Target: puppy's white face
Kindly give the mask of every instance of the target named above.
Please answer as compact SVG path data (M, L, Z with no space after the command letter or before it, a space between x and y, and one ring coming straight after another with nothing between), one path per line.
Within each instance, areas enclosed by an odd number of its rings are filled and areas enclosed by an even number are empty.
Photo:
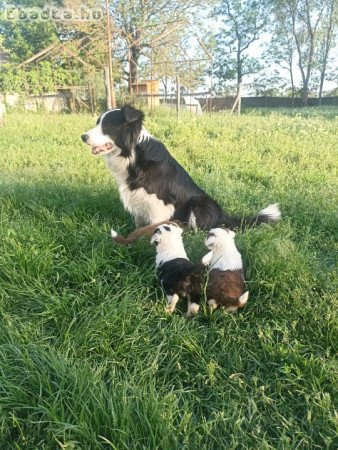
M120 153L121 149L117 146L114 140L114 134L115 128L119 125L123 123L123 119L122 114L120 109L116 109L107 111L98 118L96 127L89 130L81 136L82 140L88 145L92 147L92 155L104 155L109 153L114 152Z
M232 244L233 246L234 241L235 233L234 231L227 229L219 228L215 228L210 230L205 240L205 244L206 246L209 250L213 250L219 247L223 247L227 245L228 244Z
M170 224L162 224L154 230L153 235L151 239L151 244L155 244L157 248L157 252L164 250L168 251L172 248L175 248L175 245L182 243L182 239L181 234L182 236L183 229L176 225Z

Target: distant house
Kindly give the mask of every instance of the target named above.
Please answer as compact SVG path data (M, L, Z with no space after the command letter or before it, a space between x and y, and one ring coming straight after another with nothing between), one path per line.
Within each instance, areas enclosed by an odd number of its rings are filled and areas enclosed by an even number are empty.
M160 104L159 89L159 80L146 80L132 83L132 89L133 93L140 97L144 96L147 100L148 106L156 106Z

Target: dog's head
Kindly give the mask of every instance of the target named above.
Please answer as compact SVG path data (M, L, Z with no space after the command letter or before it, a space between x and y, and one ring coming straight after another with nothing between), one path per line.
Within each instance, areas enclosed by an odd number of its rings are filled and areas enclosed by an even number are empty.
M215 228L210 230L205 240L205 244L208 249L210 250L214 250L218 248L223 248L230 244L232 245L234 244L235 232L229 229L217 228Z
M175 248L175 244L182 243L182 237L183 229L177 225L173 223L169 223L167 224L163 224L157 227L154 231L150 242L160 249L161 247Z
M102 114L98 119L95 127L85 133L81 137L82 141L92 147L92 154L97 155L102 155L114 152L123 156L129 156L132 150L135 146L141 132L144 115L142 111L136 109L129 105L125 105L123 108L110 110Z

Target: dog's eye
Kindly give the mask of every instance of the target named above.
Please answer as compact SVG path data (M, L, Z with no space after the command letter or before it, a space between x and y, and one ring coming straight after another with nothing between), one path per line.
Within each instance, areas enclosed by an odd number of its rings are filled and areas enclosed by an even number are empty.
M172 231L171 230L169 226L164 226L164 229L168 231Z
M207 236L208 238L212 237L216 237L214 233L210 232L209 232Z
M159 233L160 235L161 233L161 232L160 228L156 228L153 232L153 234Z

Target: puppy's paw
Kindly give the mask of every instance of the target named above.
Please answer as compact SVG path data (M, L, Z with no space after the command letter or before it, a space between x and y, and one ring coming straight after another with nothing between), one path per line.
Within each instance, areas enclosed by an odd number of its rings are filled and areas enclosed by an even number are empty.
M174 296L167 296L167 304L165 310L167 313L172 314L174 311L177 303L179 299L178 295L176 294L172 295Z
M217 309L217 304L216 300L212 299L208 301L208 303L212 312L214 310Z
M174 308L171 306L166 306L165 308L165 312L168 314L172 314L175 308Z
M186 316L189 317L193 316L191 315L196 315L199 311L200 307L201 306L196 303L191 303L189 306Z
M212 258L213 252L211 251L205 255L202 259L202 264L205 266L210 264Z

